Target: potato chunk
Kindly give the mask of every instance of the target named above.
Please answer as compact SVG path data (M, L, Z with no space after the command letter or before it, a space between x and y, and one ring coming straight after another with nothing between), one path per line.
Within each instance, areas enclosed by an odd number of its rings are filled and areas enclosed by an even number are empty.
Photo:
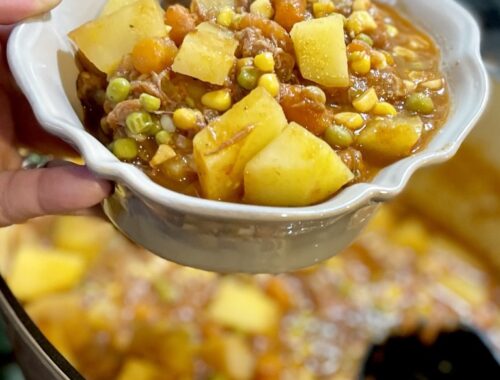
M191 9L194 9L198 13L202 15L209 15L207 14L216 15L220 11L225 8L235 9L235 0L193 0L191 3Z
M224 280L220 285L214 299L209 307L208 314L214 321L225 326L239 330L246 333L269 333L276 327L279 319L279 308L276 303L257 287L232 280Z
M255 359L251 348L246 339L246 337L233 333L231 334L226 334L211 337L205 341L202 350L204 358L210 366L214 368L218 371L227 374L230 379L237 380L249 380L253 378L255 367Z
M119 375L118 376L118 380L153 380L157 379L160 374L159 369L152 363L142 359L130 359L125 362Z
M419 116L414 117L377 118L369 122L365 129L361 132L357 140L357 144L363 152L384 160L393 160L404 157L409 156L422 135L423 129L423 123Z
M245 202L255 204L274 206L307 206L324 200L332 195L347 183L353 179L353 174L329 145L296 123L291 123L280 135L250 161L246 165L244 174Z
M236 59L234 54L238 44L231 31L209 22L205 22L198 25L195 31L191 32L185 37L172 66L173 71L182 74L216 85L223 85L225 82L234 64Z
M167 29L163 20L163 11L155 0L137 0L137 1L111 14L88 23L71 32L69 36L88 60L94 64L99 70L110 75L116 68L126 54L130 53L137 42L148 37L163 37L167 35Z
M243 177L243 171L246 164L250 159L280 134L287 124L283 110L277 102L265 89L258 87L223 115L197 134L194 139L194 156L203 193L206 198L226 201L239 199L242 193Z
M132 4L139 0L108 0L104 6L103 10L102 10L100 15L101 17L109 15L119 10L124 7Z
M295 24L290 33L292 38L297 58L300 71L303 77L326 87L347 87L349 84L349 79L347 57L344 36L343 19L341 15L336 14L331 16L303 21Z
M14 294L22 301L29 301L54 292L70 289L80 281L85 271L86 265L85 261L82 257L63 251L45 249L36 247L26 246L19 251L16 256L12 265L12 270L8 278L8 282Z
M91 261L100 254L109 242L114 231L112 227L103 221L96 218L87 218L75 216L66 216L57 218L52 231L52 239L56 248L73 253L79 254L87 261Z

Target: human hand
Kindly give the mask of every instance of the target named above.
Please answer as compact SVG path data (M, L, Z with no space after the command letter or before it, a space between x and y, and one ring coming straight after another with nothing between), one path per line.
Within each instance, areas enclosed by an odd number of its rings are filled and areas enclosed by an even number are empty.
M44 215L70 213L89 208L96 205L106 197L111 190L111 185L106 181L95 178L85 167L71 164L55 166L48 168L25 170L21 168L22 160L15 145L21 144L43 153L61 153L66 154L72 150L60 141L45 134L37 124L27 101L14 84L6 62L5 49L11 27L2 25L10 25L28 17L45 12L58 4L61 0L1 0L0 5L0 167L0 227L25 221L31 218Z

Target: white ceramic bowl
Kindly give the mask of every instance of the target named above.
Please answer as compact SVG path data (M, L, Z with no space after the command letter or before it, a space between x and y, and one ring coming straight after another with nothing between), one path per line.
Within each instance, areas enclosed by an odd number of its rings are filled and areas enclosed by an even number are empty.
M70 143L82 154L91 170L103 177L116 181L117 185L114 195L104 202L104 208L111 221L128 237L159 255L175 262L204 269L225 272L281 272L308 266L332 256L344 248L353 240L368 221L378 202L390 199L401 192L410 177L418 168L449 159L457 150L480 116L488 97L488 78L479 53L480 37L479 28L468 12L453 0L387 0L433 36L442 50L442 66L451 89L453 107L448 121L423 151L393 164L381 171L371 183L363 183L350 186L328 201L316 206L299 208L274 208L210 201L186 196L166 189L156 184L137 168L119 161L97 140L84 129L81 120L81 108L76 95L76 80L78 72L74 60L74 49L66 35L70 30L96 17L105 0L65 0L50 14L24 23L16 28L9 41L8 56L12 71L19 85L28 98L40 123L46 130Z

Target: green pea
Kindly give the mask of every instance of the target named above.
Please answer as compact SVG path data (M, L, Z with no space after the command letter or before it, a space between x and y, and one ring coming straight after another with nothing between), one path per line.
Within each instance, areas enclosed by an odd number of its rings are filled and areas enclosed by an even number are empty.
M161 106L161 100L157 97L144 93L140 95L140 101L143 108L148 112L154 112L159 110Z
M145 133L151 136L155 136L158 133L162 131L162 128L159 122L153 122L149 128Z
M372 38L366 34L362 33L356 36L356 39L362 41L366 43L370 46L373 46L374 42Z
M164 130L163 130L159 132L154 136L158 145L167 144L171 141L172 137L170 133Z
M435 107L432 98L428 96L423 93L414 93L408 97L405 103L405 108L410 111L417 112L423 114L430 114L435 111Z
M253 67L245 66L246 67L242 67L238 75L237 80L238 84L243 88L249 90L250 90L254 89L257 85L259 77L259 73L257 69Z
M122 138L115 140L112 144L111 148L114 155L121 160L132 160L136 158L138 154L138 148L137 143L134 139L130 138Z
M328 127L325 131L323 138L329 145L333 147L346 148L353 144L354 140L353 133L347 128L343 126L334 124Z
M131 86L129 81L124 78L113 78L109 83L106 92L106 96L111 102L117 103L126 100L129 95Z
M141 134L148 133L149 130L154 127L154 123L152 119L150 114L146 112L133 112L127 116L126 121L126 125L128 130L133 134Z

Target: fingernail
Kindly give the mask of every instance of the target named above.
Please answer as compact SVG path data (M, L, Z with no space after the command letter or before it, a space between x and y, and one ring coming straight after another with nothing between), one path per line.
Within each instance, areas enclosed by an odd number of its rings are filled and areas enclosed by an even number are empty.
M35 0L36 8L36 12L39 13L47 12L56 6L62 1L60 0Z
M48 11L61 2L58 0L0 0L0 25L8 25L16 23L25 19Z

